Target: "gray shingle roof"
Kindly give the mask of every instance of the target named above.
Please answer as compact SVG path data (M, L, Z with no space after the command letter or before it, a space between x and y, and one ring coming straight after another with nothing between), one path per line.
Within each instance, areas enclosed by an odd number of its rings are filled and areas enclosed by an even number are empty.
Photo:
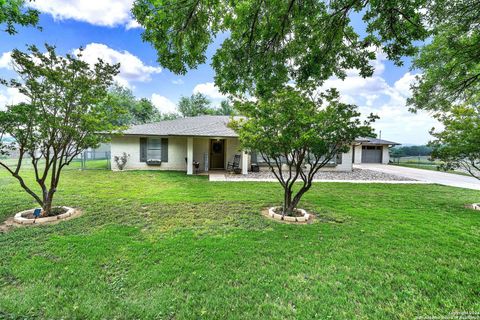
M180 118L172 120L167 120L154 123L133 126L123 132L124 135L140 135L179 136L231 137L238 137L234 130L233 130L227 126L231 116L208 116L204 116Z
M154 123L132 126L123 132L124 135L138 135L147 136L151 135L160 136L191 136L214 137L238 137L234 130L228 127L227 125L230 120L230 116L220 116L206 115L203 116L180 118L172 120L167 120ZM399 145L399 143L375 138L365 137L363 137L356 139L356 142L364 144Z
M386 140L376 138L368 137L360 137L356 139L356 142L366 145L400 145L402 144Z

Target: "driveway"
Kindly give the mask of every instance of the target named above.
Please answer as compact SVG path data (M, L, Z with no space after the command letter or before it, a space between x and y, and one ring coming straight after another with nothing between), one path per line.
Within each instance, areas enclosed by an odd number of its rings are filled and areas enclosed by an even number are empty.
M476 190L480 190L480 181L472 177L449 173L440 172L436 171L412 168L391 165L377 164L355 164L354 166L361 169L366 169L384 173L391 174L404 177L421 181L449 186L471 189Z

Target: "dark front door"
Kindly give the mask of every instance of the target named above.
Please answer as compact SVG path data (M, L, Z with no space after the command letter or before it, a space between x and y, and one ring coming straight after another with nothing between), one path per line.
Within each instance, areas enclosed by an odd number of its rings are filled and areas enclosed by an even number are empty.
M210 143L210 169L225 169L225 144L223 139L219 140L211 140Z

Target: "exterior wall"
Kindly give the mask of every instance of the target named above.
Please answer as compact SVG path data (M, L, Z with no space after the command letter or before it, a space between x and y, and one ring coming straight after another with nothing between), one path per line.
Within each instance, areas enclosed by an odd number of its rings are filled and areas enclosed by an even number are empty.
M384 164L388 164L390 160L389 149L388 145L384 145L382 149L382 163Z
M354 161L355 164L359 164L362 163L362 146L360 145L355 145L354 148L355 148Z
M187 153L187 137L163 137L168 139L168 162L164 162L159 166L149 166L144 162L140 162L140 137L127 136L121 137L113 137L111 143L111 152L112 170L117 170L114 160L114 156L121 156L125 151L129 157L125 170L170 170L187 171L187 166L185 160ZM199 138L193 137L193 160L200 162L200 171L205 171L205 153L209 157L210 147L210 138ZM227 168L227 163L233 161L234 154L241 154L239 148L240 144L238 138L229 138L225 140L225 168Z
M187 171L187 166L185 159L187 152L187 137L168 137L168 162L164 162L159 166L149 166L144 162L140 162L140 137L126 136L121 137L116 137L112 138L111 146L112 170L117 170L116 165L112 158L115 156L120 156L126 151L128 158L126 170L168 170ZM210 138L193 138L193 160L200 162L200 172L205 171L205 153L209 157L210 142ZM227 138L225 141L225 168L227 168L227 163L233 161L234 155L238 154L242 154L238 138ZM352 148L347 152L342 154L342 163L335 166L328 166L320 169L324 171L352 171ZM362 146L355 146L355 163L361 163ZM388 146L384 146L383 151L383 163L388 163L389 159L389 153ZM251 162L251 158L249 154L247 166L249 170ZM262 166L261 170L268 170L268 167ZM244 167L241 161L240 167Z
M168 140L168 162L164 162L159 166L149 166L144 162L140 162L140 137L126 136L121 137L113 137L111 143L111 156L112 170L117 170L116 165L113 159L116 156L121 156L125 151L129 157L125 168L128 170L136 169L137 170L177 170L186 171L186 164L185 160L187 149L186 138L182 137L166 137Z
M353 166L352 163L352 147L350 147L349 151L345 153L342 154L342 163L337 165L335 168L332 168L336 171L352 171Z
M227 163L229 162L233 162L234 156L234 155L238 154L242 155L242 151L240 149L240 143L238 138L228 138L230 139L225 139L226 148L225 157L225 168L227 168ZM240 168L242 168L242 163L240 160Z
M210 143L210 139L208 138L195 138L194 136L193 141L193 160L196 161L200 162L200 165L199 170L201 171L205 171L205 155L206 153L209 158Z
M334 171L347 172L352 171L353 167L352 160L352 154L353 148L350 148L348 152L342 154L342 163L335 166L328 166L328 165L320 169L320 171ZM270 171L267 164L262 164L260 168L261 171ZM289 168L285 165L282 166L285 170ZM249 161L250 162L251 158Z

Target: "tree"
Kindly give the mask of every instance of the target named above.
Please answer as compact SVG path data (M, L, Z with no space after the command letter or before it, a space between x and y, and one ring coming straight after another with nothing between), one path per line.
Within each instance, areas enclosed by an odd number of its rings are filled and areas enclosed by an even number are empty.
M462 1L437 1L429 11L429 21L432 31L432 41L421 48L413 63L413 68L418 69L422 72L417 77L417 83L413 85L413 96L408 102L414 110L427 110L436 113L448 112L457 106L462 105L468 100L473 104L480 103L479 99L472 101L473 97L480 98L477 94L480 90L480 35L479 22L480 2L475 0L466 0Z
M137 99L131 90L118 84L114 84L109 91L109 101L115 108L119 108L124 110L123 116L115 120L117 125L143 124L157 121L162 118L160 113L150 100L145 98Z
M339 96L337 90L330 90L320 95L319 99L314 99L295 89L288 87L274 93L270 99L260 99L256 102L237 103L237 108L246 118L231 121L231 126L237 131L243 150L258 152L269 167L284 189L284 197L282 209L283 215L291 215L302 197L311 187L315 174L323 167L338 155L349 150L354 139L360 136L371 136L372 132L371 123L376 117L372 115L362 123L356 106L342 103L338 101ZM298 190L294 195L294 190L297 180L302 180Z
M480 104L475 106L466 105L453 107L451 112L442 114L439 118L445 128L441 131L437 132L432 128L431 134L437 139L430 143L433 148L432 157L444 161L445 165L445 169L457 168L461 168L477 179L480 179Z
M29 46L27 52L22 52L16 49L12 52L13 67L18 74L19 79L1 80L1 84L16 88L25 96L26 102L8 106L6 110L0 112L0 153L7 154L14 151L19 155L15 166L10 166L0 160L0 165L18 180L23 189L37 201L47 216L51 213L53 199L59 183L62 171L78 155L86 148L93 147L106 140L107 135L119 129L110 121L118 116L118 110L105 102L107 91L119 69L119 65L110 65L100 60L92 67L81 59L82 48L76 58L68 53L65 57L57 55L54 47L45 44L46 52L41 52L36 46ZM41 190L40 195L23 179L22 163L29 160L33 165L36 182ZM12 137L15 141L9 143L2 139L2 135Z
M396 64L402 64L401 56L412 55L417 51L413 41L425 39L429 34L423 12L432 4L434 0L417 0L413 1L395 0L384 1L342 0L329 1L319 0L288 0L198 1L171 0L167 1L137 0L134 4L133 13L136 19L144 28L143 39L151 43L157 52L158 60L161 65L178 74L185 74L187 70L206 62L206 50L215 37L221 34L227 37L214 55L212 65L215 71L215 83L223 93L238 95L246 93L252 96L269 95L290 82L303 89L316 88L333 75L343 79L347 69L357 68L363 77L372 76L373 69L368 60L375 59L375 48L381 48ZM351 24L353 15L361 16L366 25L366 37L360 37Z
M177 106L178 110L183 117L192 117L202 115L210 115L214 113L214 112L210 105L211 103L209 99L204 95L200 93L195 93L197 94L193 94L189 97L182 96L179 101Z
M6 24L6 27L4 31L11 35L17 33L15 25L28 26L37 26L39 19L39 11L32 9L24 9L25 0L0 0L0 24Z
M215 114L220 115L235 115L236 113L236 111L233 105L233 104L226 100L222 100L220 104L220 107L214 110Z

